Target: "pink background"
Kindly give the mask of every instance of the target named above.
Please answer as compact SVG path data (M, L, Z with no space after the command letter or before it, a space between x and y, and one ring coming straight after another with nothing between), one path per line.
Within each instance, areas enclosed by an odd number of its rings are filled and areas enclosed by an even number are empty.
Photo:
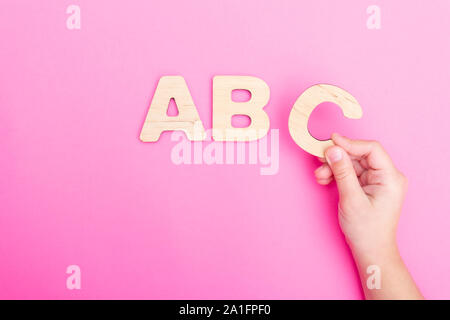
M450 209L448 184L449 142L450 24L450 1L364 1L285 1L235 0L219 1L1 0L0 9L0 298L175 298L237 299L362 298L359 281L350 255L337 223L335 186L323 187L316 185L313 174L318 161L295 145L288 132L288 114L297 97L310 85L325 82L343 87L356 97L364 109L363 120L343 120L336 106L325 106L316 111L310 127L316 136L325 137L335 130L351 136L381 140L411 184L397 235L402 255L426 298L450 298ZM159 77L166 75L184 75L205 127L211 128L212 76L222 74L258 76L269 84L272 96L266 108L273 128L280 129L280 167L278 175L261 176L256 165L174 165L170 159L170 133L165 133L157 143L140 143L139 134ZM73 263L82 267L82 290L66 290L66 268ZM81 30L66 29L66 8L70 3L81 6ZM367 30L367 6L378 3L382 12L381 30Z

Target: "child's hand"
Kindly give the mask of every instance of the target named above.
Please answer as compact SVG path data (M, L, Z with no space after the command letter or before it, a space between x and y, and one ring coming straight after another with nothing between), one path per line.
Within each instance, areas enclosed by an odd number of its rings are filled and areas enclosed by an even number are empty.
M407 186L407 181L403 174L396 169L389 156L378 142L352 140L341 136L333 133L332 139L336 145L326 149L326 162L314 172L319 184L328 184L334 179L336 181L339 192L339 220L341 228L352 250L359 252L378 252L385 249L389 250L396 247L396 228Z
M407 186L406 178L396 169L387 153L378 142L352 140L333 133L332 139L336 145L329 148L325 151L326 162L314 172L319 184L328 184L335 179L339 192L339 221L342 230L352 251L360 276L364 292L367 299L423 299L421 294L403 262L398 251L396 241L396 228ZM369 286L368 270L374 265L378 271L381 283L380 287Z

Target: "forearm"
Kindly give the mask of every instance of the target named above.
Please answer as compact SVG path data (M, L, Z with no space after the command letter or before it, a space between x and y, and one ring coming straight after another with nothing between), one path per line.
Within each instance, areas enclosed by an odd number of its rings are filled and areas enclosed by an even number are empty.
M415 283L405 265L400 255L396 245L378 250L365 250L351 249L357 266L365 296L369 300L414 300L423 298Z

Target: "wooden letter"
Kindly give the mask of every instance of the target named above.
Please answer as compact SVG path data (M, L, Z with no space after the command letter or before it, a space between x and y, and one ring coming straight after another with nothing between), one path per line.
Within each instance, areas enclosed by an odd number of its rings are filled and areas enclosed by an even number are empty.
M257 140L265 136L269 129L270 123L269 118L263 107L268 103L270 95L270 90L267 84L259 78L247 76L215 76L213 80L213 138L217 141L248 141ZM251 120L250 125L245 128L234 128L231 121L233 115L247 115ZM250 100L245 102L234 102L232 99L232 90L241 89L248 90L251 94Z
M314 138L309 132L307 128L309 117L317 105L324 102L331 102L337 104L342 110L345 117L352 119L358 119L362 117L362 110L359 104L354 97L344 90L336 86L324 84L319 84L311 87L302 93L295 103L289 116L289 130L292 138L302 149L318 157L324 157L324 152L328 147L333 145L332 140L321 141Z
M140 138L143 142L154 142L158 140L162 131L175 130L180 130L185 132L188 139L197 141L205 139L205 131L203 125L193 101L186 83L183 77L179 76L165 76L160 78L159 82L157 87L143 127L141 131ZM179 113L177 116L168 116L167 111L169 103L173 97L177 105Z

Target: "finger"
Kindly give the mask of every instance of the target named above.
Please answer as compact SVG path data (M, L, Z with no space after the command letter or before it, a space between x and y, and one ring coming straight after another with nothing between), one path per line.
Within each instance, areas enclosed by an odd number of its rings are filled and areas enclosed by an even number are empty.
M361 186L365 186L369 184L368 178L368 174L369 170L368 172L367 170L363 172L359 177L360 184Z
M331 169L328 164L323 164L323 165L316 169L314 172L316 179L327 179L333 176Z
M342 136L336 133L332 134L332 139L335 144L343 148L349 155L358 157L363 158L367 160L367 164L370 168L377 169L388 169L394 167L392 161L389 156L380 144L376 141L354 140Z
M326 162L325 158L321 157L317 157L318 160L323 163L327 163Z
M318 178L317 183L323 185L327 185L333 181L333 178L331 177L327 179L319 179Z
M358 177L365 171L365 169L360 163L358 160L352 160L352 163L356 173Z
M341 200L344 200L361 196L363 195L363 191L361 187L351 160L349 156L344 149L338 146L333 146L328 148L325 153L327 161L333 173L334 178L336 182Z
M362 157L359 161L360 164L362 168L366 169L370 169L370 167L368 163L367 164L367 159L363 158Z

